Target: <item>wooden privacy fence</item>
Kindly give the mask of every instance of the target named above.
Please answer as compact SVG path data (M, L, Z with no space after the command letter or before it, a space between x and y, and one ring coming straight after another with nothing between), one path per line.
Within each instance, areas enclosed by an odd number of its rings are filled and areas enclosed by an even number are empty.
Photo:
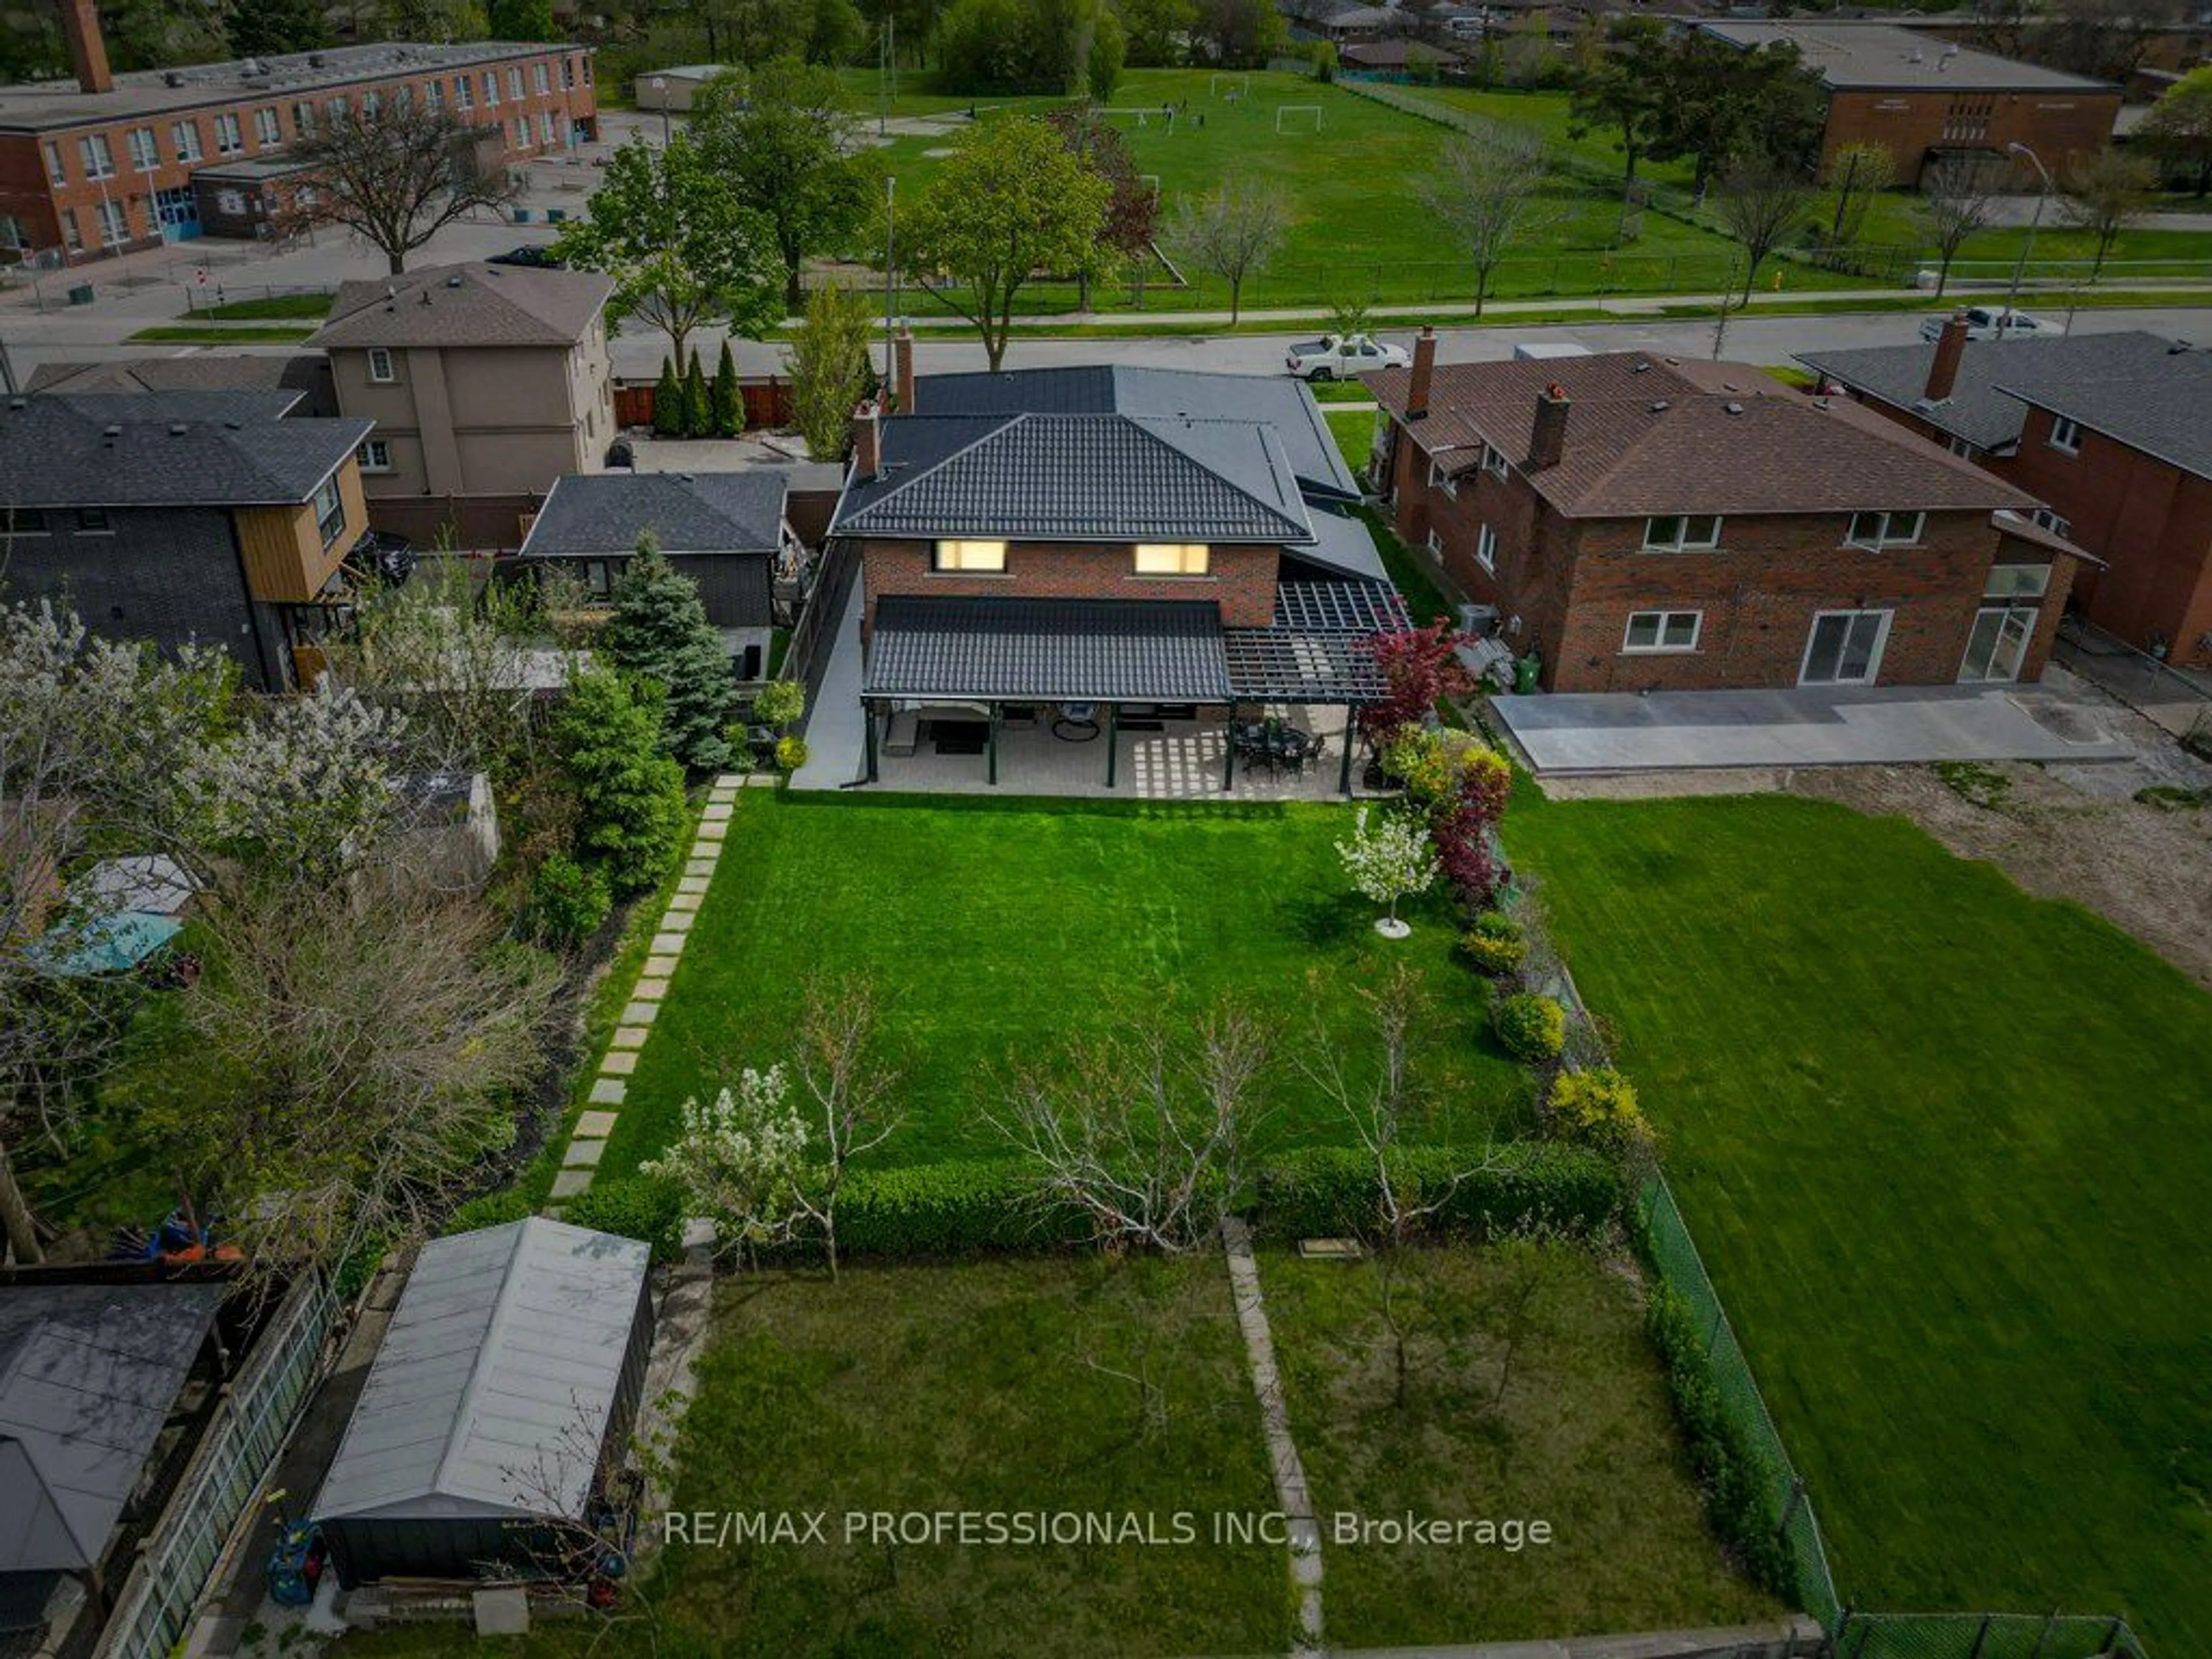
M779 375L740 377L739 385L747 428L788 427L793 419L793 402L789 383ZM617 424L627 428L653 425L657 381L635 383L618 382L614 388L614 409Z

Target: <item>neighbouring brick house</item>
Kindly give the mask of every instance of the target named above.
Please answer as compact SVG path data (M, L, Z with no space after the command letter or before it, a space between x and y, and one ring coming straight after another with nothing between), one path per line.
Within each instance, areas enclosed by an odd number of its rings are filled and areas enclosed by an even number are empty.
M1437 366L1433 335L1425 331L1411 367L1369 376L1386 419L1381 464L1399 535L1429 551L1470 599L1498 607L1503 636L1517 653L1536 653L1546 690L1584 691L1920 684L2038 678L2081 551L2031 520L2033 497L1847 400L1807 398L1749 365L1686 362L1632 351L1574 359Z
M1291 380L1104 367L914 378L909 341L899 343L896 416L865 407L856 422L854 461L830 533L860 550L870 781L878 752L906 753L923 724L969 715L990 744L992 782L1002 722L1104 730L1110 757L1116 731L1214 723L1243 708L1354 705L1371 699L1380 681L1358 641L1403 618L1370 534L1348 510L1357 489L1306 391Z
M2055 175L2068 158L2096 153L2110 143L2122 103L2120 87L1933 39L1886 21L1787 18L1762 21L1715 21L1698 26L1728 44L1749 51L1776 44L1791 45L1820 79L1828 100L1820 151L1822 170L1846 144L1878 144L1891 151L1899 183L1917 184L1926 166L1945 155L1968 155L2008 161L2011 143L2027 145ZM2022 161L2017 169L2024 188L2034 188L2033 171Z
M0 601L50 600L71 605L94 634L173 649L191 641L222 647L238 660L247 684L276 691L312 682L321 668L320 643L352 600L341 571L368 527L356 452L370 431L368 421L291 416L300 392L227 391L36 395L11 400L0 416Z
M1800 361L1887 417L1951 447L2036 498L2044 524L2096 557L2075 579L2072 600L2090 620L2136 647L2195 668L2212 668L2212 354L2147 331L1971 343L1955 318L1936 343L1800 354Z
M336 109L405 95L454 111L483 129L486 161L506 164L564 152L598 131L592 50L554 42L382 43L123 74L111 72L94 0L61 0L75 78L0 86L0 245L53 252L70 264L208 234L248 237L269 235L273 216L295 201L299 181L287 174L287 149L327 125Z

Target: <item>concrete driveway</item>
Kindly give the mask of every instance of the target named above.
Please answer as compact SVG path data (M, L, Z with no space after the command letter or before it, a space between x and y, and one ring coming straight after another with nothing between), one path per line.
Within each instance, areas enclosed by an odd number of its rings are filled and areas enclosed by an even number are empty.
M2108 732L2094 705L2034 686L1814 688L1636 694L1565 694L1498 697L1492 707L1524 750L1540 776L1681 769L1913 763L1942 761L2125 761L2134 750Z

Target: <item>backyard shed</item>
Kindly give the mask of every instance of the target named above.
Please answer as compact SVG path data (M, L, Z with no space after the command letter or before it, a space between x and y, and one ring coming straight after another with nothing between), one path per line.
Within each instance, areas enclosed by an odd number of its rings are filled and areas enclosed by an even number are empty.
M587 1522L601 1479L619 1464L642 1388L652 1332L647 1244L544 1218L532 1218L437 1240L422 1249L313 1510L344 1587L389 1577L477 1578L496 1563L522 1577L541 1569L565 1523Z

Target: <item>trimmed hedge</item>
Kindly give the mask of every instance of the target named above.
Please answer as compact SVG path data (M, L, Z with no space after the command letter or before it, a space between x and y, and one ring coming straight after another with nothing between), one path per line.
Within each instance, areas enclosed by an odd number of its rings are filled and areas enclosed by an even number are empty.
M535 1212L528 1194L516 1187L485 1194L458 1206L447 1218L441 1231L441 1237L522 1220Z
M1072 1212L1055 1213L1036 1205L1023 1165L1011 1162L948 1162L914 1167L848 1170L837 1206L837 1231L842 1254L873 1256L953 1255L1053 1248L1086 1241L1089 1231L1083 1217Z
M1620 1176L1612 1162L1588 1150L1553 1144L1521 1143L1506 1149L1498 1167L1465 1176L1427 1224L1429 1231L1486 1239L1509 1236L1540 1225L1577 1233L1595 1233L1616 1214L1623 1195ZM1255 1227L1263 1237L1279 1241L1361 1233L1373 1222L1377 1204L1374 1164L1363 1149L1319 1146L1284 1154L1261 1165L1252 1208ZM1394 1155L1395 1175L1419 1193L1437 1192L1464 1165L1465 1153L1443 1146L1400 1147Z
M1781 1516L1768 1497L1781 1483L1781 1472L1736 1416L1729 1412L1707 1357L1706 1338L1685 1297L1662 1284L1656 1284L1648 1306L1647 1328L1662 1359L1693 1468L1699 1478L1711 1522L1720 1536L1737 1552L1747 1573L1761 1586L1793 1606L1800 1600L1790 1553L1780 1534Z
M672 1262L681 1257L682 1200L674 1184L642 1176L598 1179L591 1188L562 1202L562 1218L568 1223L650 1243L654 1261Z

